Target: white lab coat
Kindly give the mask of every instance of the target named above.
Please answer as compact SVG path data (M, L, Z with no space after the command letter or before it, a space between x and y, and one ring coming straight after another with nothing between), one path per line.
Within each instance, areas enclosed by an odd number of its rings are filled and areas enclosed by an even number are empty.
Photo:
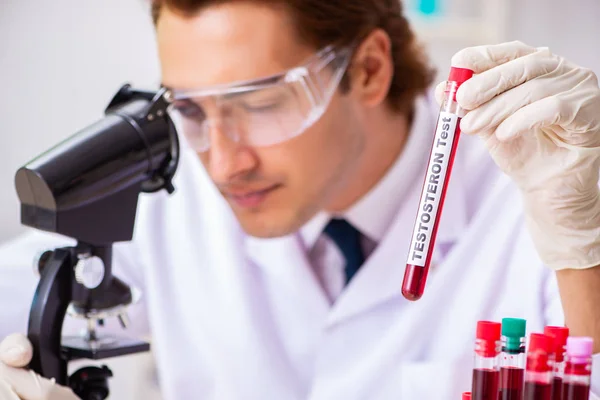
M452 243L451 250L432 268L424 298L412 304L402 297L400 289L423 176L406 177L414 182L387 235L334 305L330 303L312 271L298 234L271 240L248 239L192 152L186 149L175 182L177 192L170 197L163 193L141 196L134 242L115 246L115 274L144 291L142 303L132 308L133 333L140 335L151 332L164 399L265 400L459 399L461 391L470 390L473 342L477 319L498 320L507 316L527 318L528 332L541 331L545 324L564 323L554 275L540 262L524 226L521 199L513 183L496 168L477 138L463 138L456 161L440 231L440 240ZM0 284L2 321L0 335L26 330L27 313L35 283L30 266L34 252L58 245L57 239L35 232L5 246L0 252L2 278ZM431 116L417 131L429 142L435 123L435 113L420 109Z

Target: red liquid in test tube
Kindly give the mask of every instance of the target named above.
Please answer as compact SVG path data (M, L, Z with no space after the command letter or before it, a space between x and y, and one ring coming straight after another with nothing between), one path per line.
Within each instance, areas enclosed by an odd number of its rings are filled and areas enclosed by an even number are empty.
M504 318L502 321L502 352L500 358L500 391L499 400L523 400L524 371L525 367L525 350L526 320L517 318Z
M552 337L542 334L531 334L527 358L525 377L524 400L551 400L552 388L552 363L551 354L552 356L554 342Z
M471 391L473 400L497 400L499 392L499 356L501 348L501 324L495 322L483 321L479 321L477 325L477 334L475 346L475 363L473 372L472 385Z
M593 339L585 337L571 337L567 339L566 352L566 356L565 371L563 381L563 400L588 400L590 392L591 374L593 347Z
M555 326L546 326L543 333L554 338L553 351L554 362L553 369L552 400L562 400L562 385L565 365L564 358L565 347L569 336L569 330L567 327Z
M409 300L416 301L422 297L429 270L439 222L441 216L447 188L460 135L460 121L463 111L456 101L456 92L461 85L473 76L473 71L466 69L453 67L451 69L445 92L445 98L442 103L423 187L409 251L402 287L403 296Z
M500 372L501 376L500 387L500 400L523 400L524 371L522 368L512 367L502 367Z

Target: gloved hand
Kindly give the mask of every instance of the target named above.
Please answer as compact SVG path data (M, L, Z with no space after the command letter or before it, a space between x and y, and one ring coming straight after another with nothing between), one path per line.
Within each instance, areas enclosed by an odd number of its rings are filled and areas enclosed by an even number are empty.
M492 157L499 167L515 181L523 194L527 223L533 240L543 262L556 270L589 268L600 264L600 192L598 187L600 164L600 91L597 78L590 70L579 67L552 53L546 48L534 48L519 42L512 42L498 45L467 48L457 53L452 60L452 66L473 69L476 75L461 86L457 93L457 100L460 106L468 111L461 123L461 130L467 134L476 134L482 137ZM436 88L436 96L440 102L444 88L444 82Z
M23 369L31 360L33 351L31 344L25 336L18 334L7 336L0 344L0 399L5 400L80 400L70 389L57 385L51 380L41 377L33 372Z

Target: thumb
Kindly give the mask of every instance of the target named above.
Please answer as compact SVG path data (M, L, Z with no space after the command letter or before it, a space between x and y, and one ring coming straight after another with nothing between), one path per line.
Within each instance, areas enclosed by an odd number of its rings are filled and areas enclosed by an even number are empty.
M32 358L33 354L33 349L29 340L23 334L12 334L5 338L0 344L0 361L11 367L19 368L28 365Z
M80 400L73 392L70 388L57 385L54 381L40 376L32 371L19 368L10 367L0 363L0 384L8 385L14 393L18 395L20 399L27 400Z
M448 82L444 81L438 84L435 89L435 99L439 106L441 107L444 99L444 96L447 83Z

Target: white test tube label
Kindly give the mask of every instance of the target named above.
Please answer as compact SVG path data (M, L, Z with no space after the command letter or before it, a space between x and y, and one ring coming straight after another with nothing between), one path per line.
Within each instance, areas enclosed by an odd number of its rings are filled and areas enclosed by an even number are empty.
M409 251L408 264L425 267L432 239L434 224L439 212L443 189L448 178L447 173L455 137L458 115L446 112L440 112L434 140L421 197Z

